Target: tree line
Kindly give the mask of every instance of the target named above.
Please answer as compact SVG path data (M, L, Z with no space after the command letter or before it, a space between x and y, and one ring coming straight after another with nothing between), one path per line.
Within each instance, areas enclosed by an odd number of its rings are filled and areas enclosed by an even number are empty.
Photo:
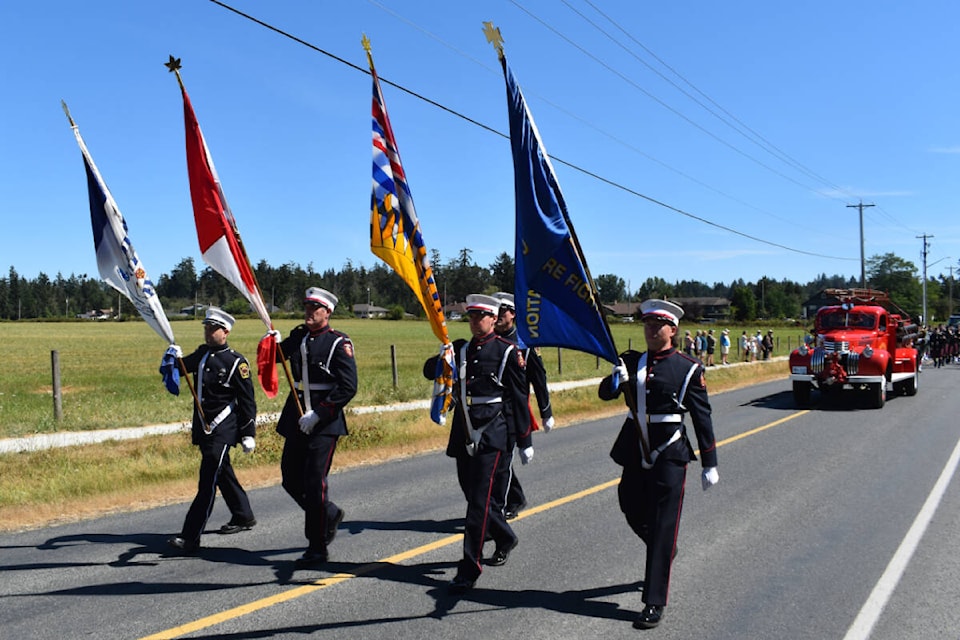
M714 297L730 299L732 320L799 318L803 302L825 288L859 288L859 278L823 274L806 283L762 277L752 282L740 278L730 283L681 280L671 283L659 275L648 277L637 289L630 291L627 283L616 274L602 274L594 278L603 304L644 300L651 297L668 298ZM336 313L350 316L354 304L370 304L387 309L391 317L403 317L404 313L422 316L423 312L410 288L387 266L377 261L373 267L357 266L348 260L340 269L315 270L312 262L304 268L294 262L275 267L261 260L254 270L266 302L274 312L300 313L304 289L317 285L333 292L341 299ZM113 315L135 313L129 303L98 278L72 274L66 278L59 273L52 279L42 272L34 280L24 278L11 266L7 277L0 279L0 320L64 319L95 310L110 309ZM208 266L198 271L193 258L183 258L170 273L161 275L154 285L166 311L173 317L192 305L215 305L239 316L250 312L248 303L229 283ZM466 247L444 263L436 249L430 255L439 292L445 304L464 301L467 294L478 292L513 291L514 258L504 251L488 266L478 265ZM922 313L922 284L915 265L890 253L871 257L866 262L867 287L887 291L900 307L916 318ZM943 322L954 311L952 279L941 275L927 280L927 310L934 322Z

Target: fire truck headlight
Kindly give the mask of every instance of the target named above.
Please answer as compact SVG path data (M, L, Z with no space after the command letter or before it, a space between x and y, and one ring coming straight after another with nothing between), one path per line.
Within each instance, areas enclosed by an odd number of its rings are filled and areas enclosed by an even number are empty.
M802 344L798 349L798 351L799 355L803 356L807 356L809 353L809 349L806 344Z
M868 345L863 349L862 354L865 358L871 358L874 353L874 351L872 347Z

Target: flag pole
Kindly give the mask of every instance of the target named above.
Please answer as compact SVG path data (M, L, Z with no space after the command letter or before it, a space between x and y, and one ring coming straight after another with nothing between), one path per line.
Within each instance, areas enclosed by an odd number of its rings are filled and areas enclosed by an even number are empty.
M83 140L78 127L73 119L68 107L64 100L61 100L61 105L81 150L82 155L88 164L96 179L106 189L104 181ZM178 364L186 379L196 407L201 418L205 421L203 411L199 399L193 385L190 380L183 362L182 358L177 358ZM173 339L172 332L168 337Z
M257 278L234 220L231 213L228 220L231 231L253 280L254 286L261 303L265 309L265 304ZM304 413L303 408L296 390L287 358L278 342L277 346L281 356L280 360L290 389L291 395L294 399L300 415ZM181 66L180 59L170 55L168 62L163 64L175 75L183 96L187 94L180 72ZM271 317L268 327L269 332L275 330Z

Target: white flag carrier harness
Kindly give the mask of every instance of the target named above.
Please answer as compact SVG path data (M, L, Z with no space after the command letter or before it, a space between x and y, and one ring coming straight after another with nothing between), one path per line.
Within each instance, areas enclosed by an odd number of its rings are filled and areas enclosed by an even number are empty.
M301 366L301 381L296 384L297 389L304 391L303 396L305 412L312 410L311 399L311 391L321 391L333 389L334 383L315 383L311 384L309 380L308 365L307 342L309 335L305 335L300 344ZM343 336L338 336L335 340L332 345L326 361L319 364L320 368L330 375L329 363L332 361L335 350L339 344L343 340Z
M650 460L648 464L641 454L641 464L644 469L650 469L664 450L681 438L683 430L683 414L647 414L646 409L645 391L647 372L647 351L641 355L638 365L636 386L637 414L646 418L639 421L633 413L628 411L628 416L638 424L645 442L650 443L648 424L674 423L678 425L673 434L662 444L650 452ZM689 384L699 364L693 362L686 375L684 382L676 399L678 409L685 410L686 408L681 401L684 397Z
M213 432L219 424L223 422L232 412L236 406L236 402L231 402L209 423L204 422L202 414L200 416L202 426L205 434L209 434ZM197 377L200 382L197 386L197 403L202 408L203 373L206 361L211 352L207 351L202 357L198 366ZM229 387L231 379L241 359L237 358L234 363L226 380L225 386Z
M468 432L471 442L467 444L468 455L474 455L476 447L489 424L477 429L473 427L468 407L473 405L502 403L502 396L466 396L467 352L469 342L461 346L459 371L460 387L460 398L463 408L463 414L468 428ZM510 345L504 354L495 380L498 386L502 388L502 376L510 354L515 349L514 345Z

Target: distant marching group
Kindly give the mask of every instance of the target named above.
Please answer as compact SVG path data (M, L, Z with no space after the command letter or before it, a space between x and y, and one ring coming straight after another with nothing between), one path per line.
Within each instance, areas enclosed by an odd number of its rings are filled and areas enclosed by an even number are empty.
M956 326L945 326L941 324L931 329L927 337L927 355L932 361L935 367L939 368L950 363L960 362L960 334Z

